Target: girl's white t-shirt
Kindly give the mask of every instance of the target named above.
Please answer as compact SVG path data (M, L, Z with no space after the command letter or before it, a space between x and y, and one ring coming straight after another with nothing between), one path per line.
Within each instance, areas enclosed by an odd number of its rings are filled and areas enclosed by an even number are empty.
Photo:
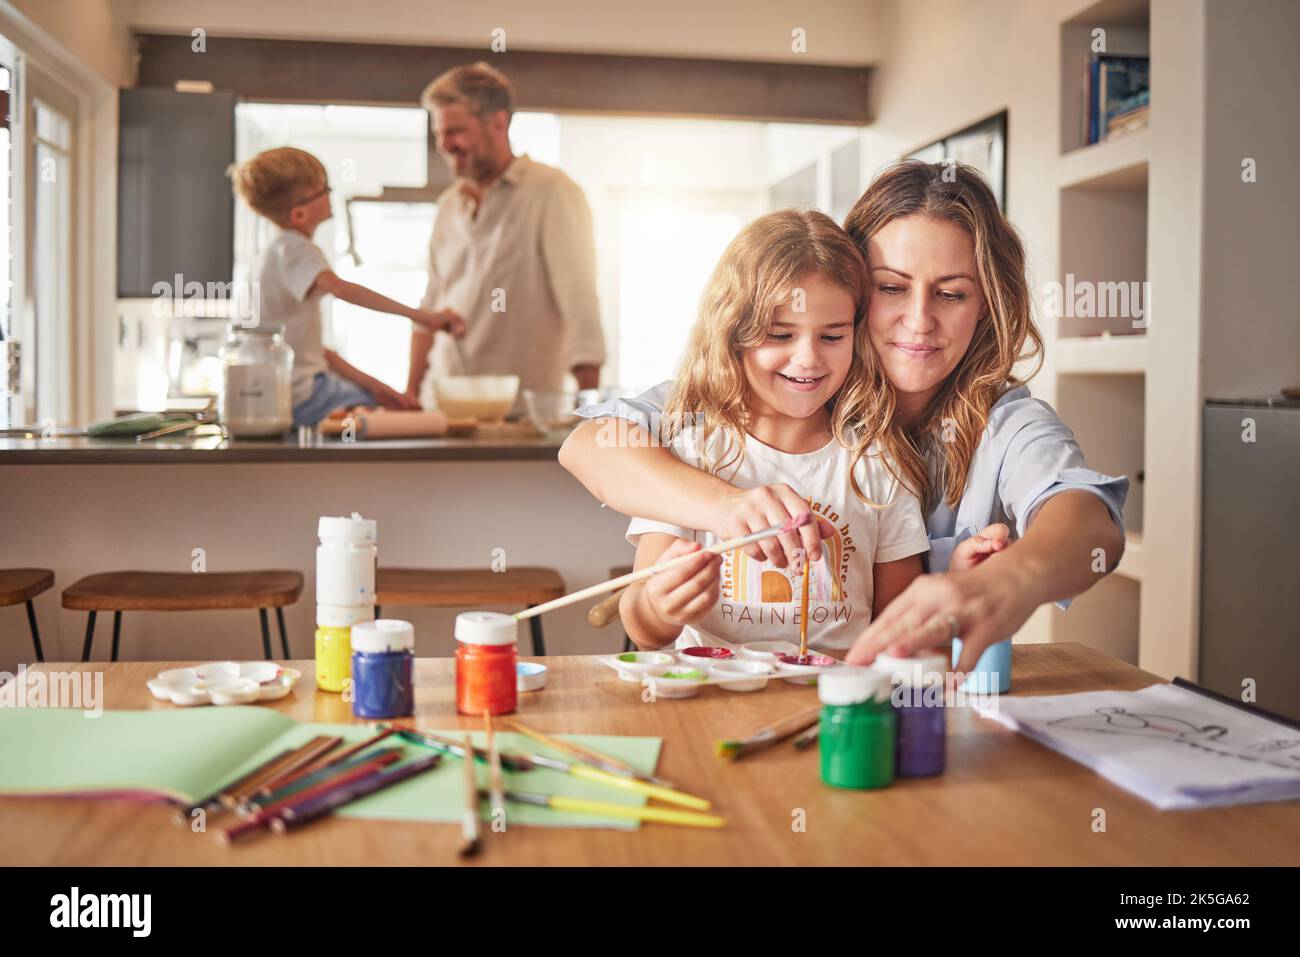
M784 483L803 496L812 496L812 512L835 528L834 535L823 539L823 557L810 568L808 641L813 649L846 651L871 619L873 592L873 565L927 552L930 543L918 500L892 477L874 446L857 464L858 485L877 508L860 500L850 482L851 451L834 440L814 453L787 454L746 435L744 459L717 474L741 489ZM676 647L708 645L730 647L761 640L799 640L802 574L752 558L740 549L723 555L720 601L703 619L683 629ZM708 545L716 541L712 533L634 517L626 536L635 547L642 533L659 532ZM669 447L680 460L702 468L698 447L699 427L689 427ZM721 448L725 439L715 433L710 447Z

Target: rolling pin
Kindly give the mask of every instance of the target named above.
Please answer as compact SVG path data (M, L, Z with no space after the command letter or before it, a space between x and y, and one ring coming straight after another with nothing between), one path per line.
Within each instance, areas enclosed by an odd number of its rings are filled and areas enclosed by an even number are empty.
M624 588L610 594L603 599L589 610L587 616L589 623L595 627L603 627L619 616L619 602L622 594L626 589Z

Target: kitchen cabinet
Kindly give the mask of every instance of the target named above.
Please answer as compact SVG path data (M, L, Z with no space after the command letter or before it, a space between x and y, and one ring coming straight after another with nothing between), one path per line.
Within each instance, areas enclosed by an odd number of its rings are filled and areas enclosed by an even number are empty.
M155 298L155 283L167 283L167 296L183 297L184 289L175 289L178 275L182 284L230 283L233 277L234 200L226 171L235 156L235 93L179 93L169 89L127 89L120 92L119 172L117 253L119 298Z

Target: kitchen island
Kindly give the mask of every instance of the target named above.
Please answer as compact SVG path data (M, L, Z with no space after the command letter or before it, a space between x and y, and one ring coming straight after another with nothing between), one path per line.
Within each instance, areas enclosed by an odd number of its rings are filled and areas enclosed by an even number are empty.
M316 526L319 516L358 513L378 521L380 565L453 568L540 565L557 568L571 590L608 578L610 566L631 564L632 548L623 540L627 519L601 506L555 460L562 436L484 434L478 437L342 442L309 434L276 440L222 440L219 436L167 437L149 442L78 437L0 439L0 567L45 567L55 571L55 586L35 600L46 658L54 661L79 658L86 615L61 609L60 592L85 574L117 570L192 572L281 568L302 571L306 584L300 601L285 610L291 649L297 658L313 654ZM124 660L260 658L260 629L255 611L177 613L135 612L123 617L121 655ZM599 631L585 621L587 605L576 605L545 616L548 652L578 655L616 650L623 640L617 621ZM450 655L454 611L390 607L383 614L414 622L419 656ZM0 671L34 657L24 610L0 607ZM106 621L98 627L93 658L108 657L110 628Z

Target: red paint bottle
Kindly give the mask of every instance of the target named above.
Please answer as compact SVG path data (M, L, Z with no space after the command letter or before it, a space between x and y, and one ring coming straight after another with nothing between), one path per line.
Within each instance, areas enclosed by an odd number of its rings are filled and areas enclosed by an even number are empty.
M455 622L456 654L456 705L459 713L476 716L514 713L517 706L517 623L512 616L493 612L476 611L458 614Z

